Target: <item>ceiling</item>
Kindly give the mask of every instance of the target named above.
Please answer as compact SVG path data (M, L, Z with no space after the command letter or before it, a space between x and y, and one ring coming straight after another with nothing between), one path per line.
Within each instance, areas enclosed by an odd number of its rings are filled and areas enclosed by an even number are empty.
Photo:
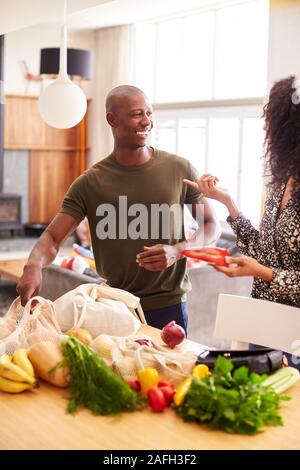
M68 21L70 28L78 30L83 29L97 29L114 25L127 24L145 20L153 19L157 17L166 16L188 10L199 9L205 6L209 5L213 6L222 3L228 3L230 0L140 0L113 0L86 10L72 14Z
M225 4L240 3L247 0L129 0L68 0L68 28L74 30L90 30L122 24L128 24L140 21L152 19L163 16L167 16L189 10L201 9L203 7ZM0 34L4 34L15 30L33 26L36 28L48 28L55 27L62 22L63 0L0 0L1 11L0 22ZM14 14L17 10L18 14Z
M36 24L54 20L63 16L63 10L64 0L0 0L0 9L1 13L0 18L0 34L5 34L9 32L31 26ZM68 12L72 13L112 1L112 0L68 0Z

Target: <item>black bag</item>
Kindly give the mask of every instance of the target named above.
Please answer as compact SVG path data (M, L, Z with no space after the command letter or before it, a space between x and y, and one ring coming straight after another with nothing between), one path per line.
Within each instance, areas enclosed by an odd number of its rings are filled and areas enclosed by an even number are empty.
M208 354L202 358L202 354L198 356L196 364L206 364L211 369L213 369L218 356L221 355L231 360L235 369L242 366L247 366L250 372L254 372L258 374L270 373L282 367L284 355L282 351L266 348L261 348L253 350L210 350Z

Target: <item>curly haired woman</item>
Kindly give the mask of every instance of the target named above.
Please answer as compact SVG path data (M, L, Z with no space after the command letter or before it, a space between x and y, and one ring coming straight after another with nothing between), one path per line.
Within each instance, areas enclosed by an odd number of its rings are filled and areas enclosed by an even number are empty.
M252 292L252 297L280 303L300 308L300 108L298 90L296 86L295 77L291 76L275 83L270 92L268 103L264 107L265 128L266 132L265 145L265 161L266 175L269 179L268 190L264 211L259 230L255 229L250 222L239 210L227 190L217 185L218 178L211 175L203 175L197 184L186 180L188 184L199 189L205 196L216 200L224 204L229 212L228 222L237 236L237 246L245 256L238 258L229 258L230 266L215 268L231 277L238 276L254 276Z

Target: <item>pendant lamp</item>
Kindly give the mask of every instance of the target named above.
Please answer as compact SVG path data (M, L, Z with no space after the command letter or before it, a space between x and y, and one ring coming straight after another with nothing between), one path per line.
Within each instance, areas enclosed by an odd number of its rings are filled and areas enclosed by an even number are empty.
M59 62L59 73L57 79L43 90L39 98L39 111L44 121L51 126L55 128L62 129L70 128L78 124L82 119L86 113L87 105L86 97L82 89L70 80L67 74L67 40L66 11L67 7L66 0L64 0L64 20L61 32L60 61Z

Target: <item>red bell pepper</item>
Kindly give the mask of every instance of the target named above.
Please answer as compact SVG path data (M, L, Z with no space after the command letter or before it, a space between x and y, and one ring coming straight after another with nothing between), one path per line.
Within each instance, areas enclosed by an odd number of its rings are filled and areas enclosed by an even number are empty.
M209 263L221 266L229 266L225 258L231 254L227 249L216 247L202 247L200 248L188 249L182 250L182 254L188 257L208 262Z

